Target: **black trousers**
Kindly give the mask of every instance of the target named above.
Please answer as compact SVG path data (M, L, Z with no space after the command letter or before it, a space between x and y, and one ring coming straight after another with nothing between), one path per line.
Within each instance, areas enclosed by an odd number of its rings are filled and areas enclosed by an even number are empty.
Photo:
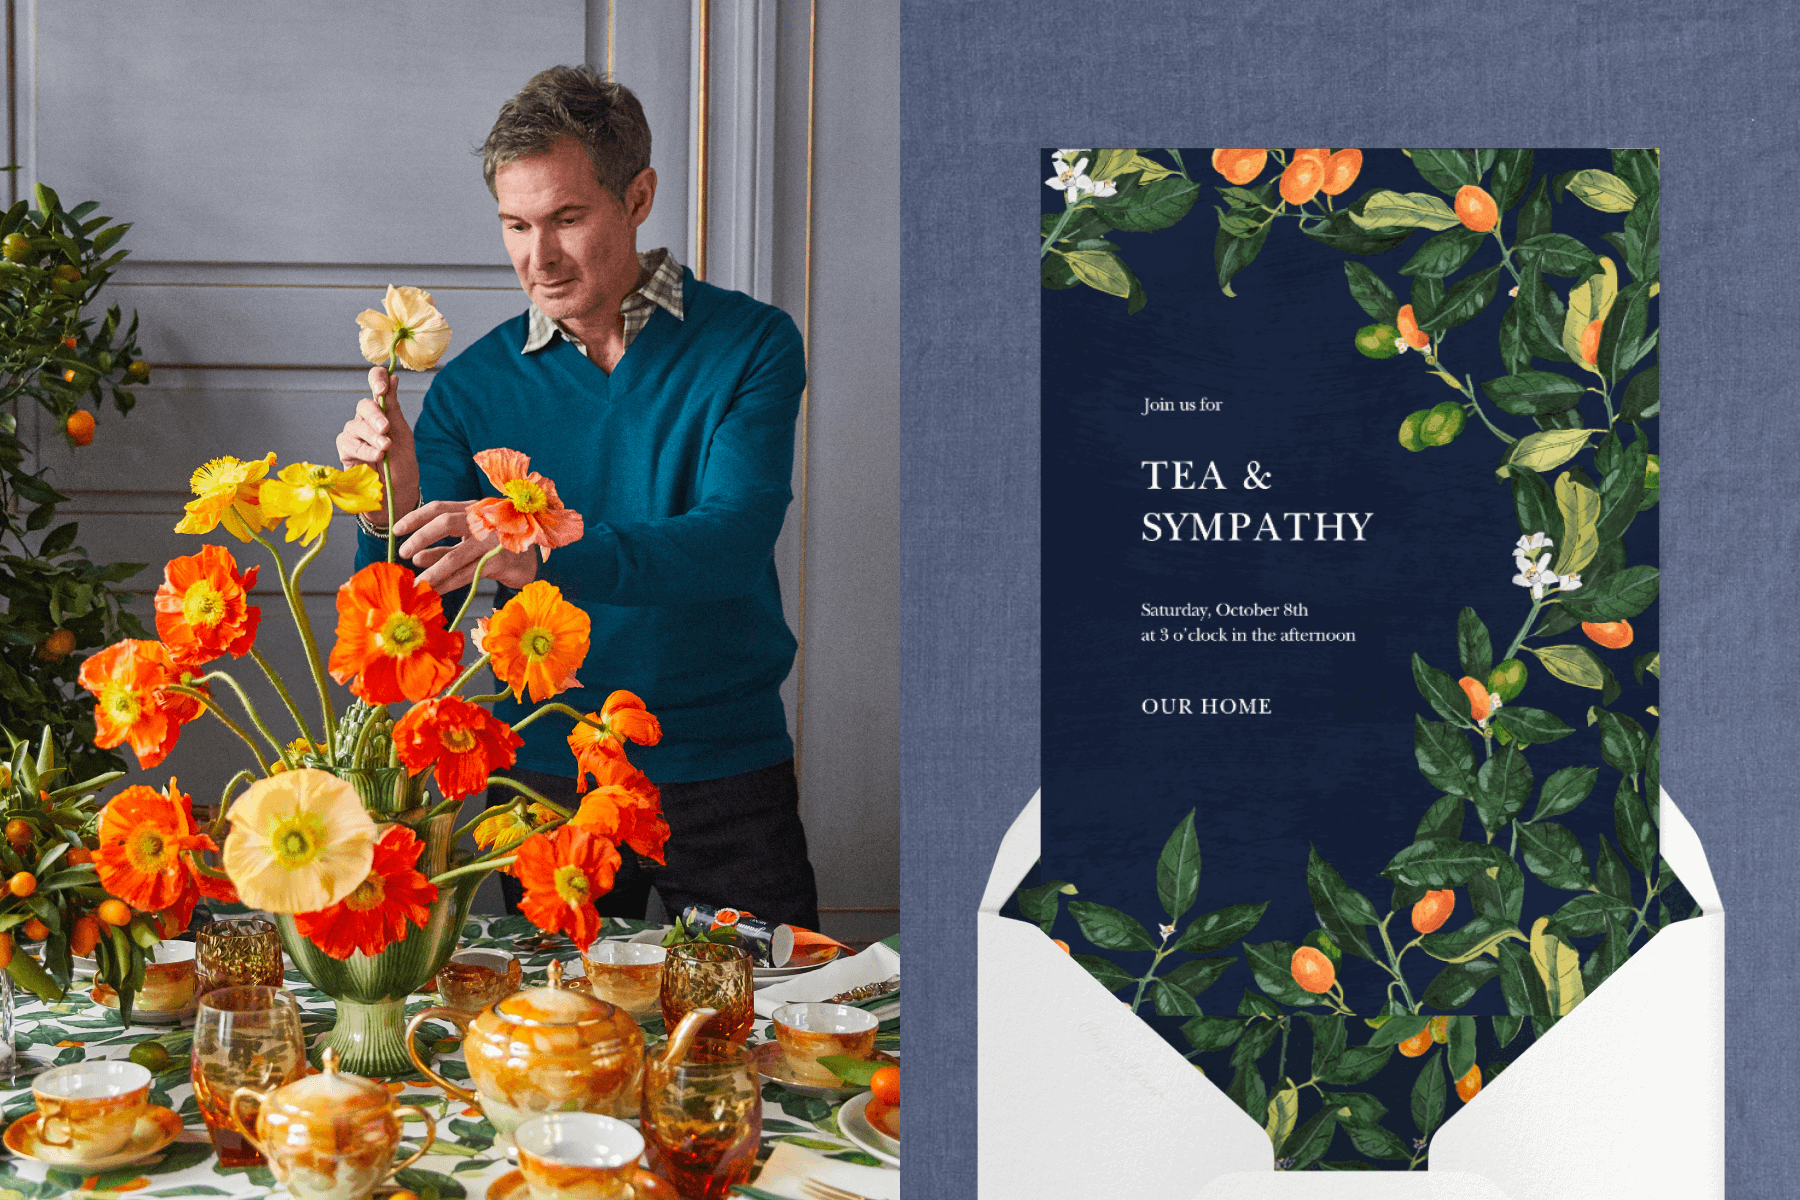
M644 919L651 887L655 886L672 919L691 903L736 907L772 922L817 929L819 923L816 884L798 808L797 782L792 759L768 767L721 779L661 784L662 807L672 833L665 848L666 866L639 867L634 851L620 846L623 862L611 891L595 901L601 915ZM509 774L571 811L580 804L575 779L515 768ZM515 912L523 891L516 878L500 875L508 912ZM487 805L507 804L518 793L496 787L488 792Z

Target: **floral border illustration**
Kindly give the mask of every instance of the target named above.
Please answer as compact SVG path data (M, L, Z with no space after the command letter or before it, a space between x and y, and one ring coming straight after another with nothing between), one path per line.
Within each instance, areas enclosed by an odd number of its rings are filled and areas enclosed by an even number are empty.
M1502 443L1496 477L1508 487L1521 536L1512 548L1513 582L1527 594L1502 628L1515 630L1497 655L1488 623L1470 606L1437 637L1455 647L1457 673L1412 655L1413 680L1428 714L1413 729L1413 757L1438 795L1380 875L1394 885L1385 912L1313 849L1304 880L1319 925L1298 940L1247 940L1258 931L1268 904L1238 904L1189 916L1199 896L1201 850L1192 812L1176 826L1154 866L1163 915L1154 931L1136 916L1088 899L1068 899L1065 914L1096 952L1074 959L1134 1011L1178 1018L1187 1054L1269 1133L1279 1169L1417 1169L1454 1093L1462 1104L1670 923L1699 913L1658 849L1659 734L1614 707L1625 687L1600 654L1633 646L1632 675L1660 677L1660 653L1638 641L1631 621L1657 600L1660 574L1654 564L1631 564L1622 540L1661 494L1650 426L1660 411L1651 303L1659 293L1659 152L1619 149L1608 170L1585 169L1533 180L1532 150L1413 149L1406 152L1429 192L1373 190L1339 205L1361 171L1359 150L1214 150L1211 167L1227 186L1217 187L1216 279L1226 295L1282 221L1292 219L1302 235L1360 258L1380 258L1424 231L1430 234L1396 270L1412 279L1407 304L1388 281L1356 259L1344 262L1346 285L1372 323L1355 332L1354 349L1371 359L1402 360L1409 353L1459 397L1403 418L1398 441L1407 451L1451 443L1475 423ZM1042 283L1050 290L1081 285L1124 298L1133 315L1148 302L1110 234L1156 232L1187 217L1202 189L1178 150L1165 163L1138 149L1055 150L1048 185L1064 194L1064 209L1041 218ZM1445 352L1451 335L1500 297L1500 283L1512 279L1497 339L1505 373L1478 385ZM1625 265L1552 228L1555 205L1570 197L1600 212L1620 215L1605 239ZM1054 935L1073 886L1050 880L1015 895L1023 917ZM1561 819L1610 787L1614 838L1600 834L1591 850ZM1404 1060L1419 1059L1406 1115L1358 1088ZM1256 985L1228 1012L1202 1010L1198 997L1240 960ZM1573 737L1588 745L1587 765L1565 766L1539 780L1530 749ZM1345 998L1341 973L1373 974L1387 989L1380 1012L1355 1012ZM1527 876L1567 897L1559 906L1526 914ZM1460 1012L1497 985L1508 1015L1481 1017ZM1537 692L1563 714L1519 702L1536 667L1563 686L1540 683ZM1330 1157L1340 1128L1357 1157Z

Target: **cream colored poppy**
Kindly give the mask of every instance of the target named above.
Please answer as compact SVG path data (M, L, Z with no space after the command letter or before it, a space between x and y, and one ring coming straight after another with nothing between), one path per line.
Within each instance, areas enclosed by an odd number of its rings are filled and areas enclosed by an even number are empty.
M377 511L382 505L382 485L375 471L364 463L342 470L316 464L300 463L283 468L276 480L265 481L262 485L260 499L263 515L272 522L282 518L288 518L286 540L308 543L325 531L330 521L334 504L346 512L356 513Z
M366 310L357 317L361 353L372 363L384 366L391 357L397 357L400 365L410 370L423 371L432 368L448 347L452 333L449 324L435 308L431 295L420 288L389 285L384 302L385 312Z
M355 890L371 872L376 827L350 784L324 771L301 767L258 781L233 802L227 814L232 830L223 851L223 864L246 906L278 913L312 913L335 904Z

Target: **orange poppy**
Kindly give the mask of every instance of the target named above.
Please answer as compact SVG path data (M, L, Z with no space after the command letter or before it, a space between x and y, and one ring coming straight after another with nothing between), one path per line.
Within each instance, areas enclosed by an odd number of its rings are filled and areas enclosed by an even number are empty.
M101 883L110 893L140 911L172 910L180 927L184 929L200 894L187 853L217 849L210 837L199 832L193 818L190 797L180 792L172 778L165 794L143 785L130 786L109 801L102 813L94 863Z
M402 825L389 825L376 841L370 872L359 886L340 902L317 912L298 914L295 918L297 931L331 957L342 961L357 951L371 957L407 936L407 922L422 927L430 921L430 909L438 895L438 888L415 868L425 845L413 831Z
M233 557L223 546L207 545L199 554L171 559L166 566L164 581L154 598L157 631L175 662L195 666L227 654L240 657L252 649L260 618L260 608L247 604L247 593L254 585L259 569L254 565L240 575Z
M181 725L203 711L197 700L163 692L167 684L185 681L187 677L176 670L165 647L160 642L128 638L103 649L82 662L78 681L97 697L95 746L108 749L129 740L142 768L156 767L175 745Z
M538 703L568 688L581 686L573 673L584 660L589 648L590 619L584 611L563 599L559 589L543 580L531 581L487 622L482 647L490 657L495 676L510 688L516 701L528 687L531 700Z
M339 589L337 639L329 659L330 675L370 705L409 700L418 701L438 693L454 679L463 654L463 635L446 630L441 598L429 585L418 582L403 565L376 562L356 573Z
M660 809L660 791L642 772L635 769L622 757L607 757L596 766L596 787L584 796L571 824L588 828L616 843L627 845L659 863L663 863L663 848L670 834Z
M489 774L513 765L522 738L485 709L455 696L424 701L408 711L394 727L393 737L399 759L414 776L435 763L436 784L447 798L465 796L486 787Z
M628 690L617 690L609 696L599 712L585 714L587 720L599 723L603 728L584 723L577 724L566 739L578 762L578 788L589 773L599 775L601 763L609 758L624 758L624 742L629 741L644 745L656 745L662 737L659 719L647 711L642 700Z
M584 529L582 515L563 506L552 481L529 469L529 456L509 449L487 449L472 457L501 495L477 501L465 511L470 534L480 539L495 534L504 548L516 554L536 545L546 561L551 550L581 539Z
M600 932L600 918L592 900L611 890L621 858L612 841L571 823L549 834L533 834L519 846L514 872L525 888L519 911L545 932L565 932L577 946L586 949Z

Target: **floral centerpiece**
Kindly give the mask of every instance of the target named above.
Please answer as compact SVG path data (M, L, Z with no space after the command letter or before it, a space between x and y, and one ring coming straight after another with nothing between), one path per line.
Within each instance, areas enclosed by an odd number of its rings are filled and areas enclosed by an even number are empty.
M524 885L523 913L540 927L588 945L601 927L593 899L611 889L623 852L661 862L668 833L657 788L625 759L625 743L657 743L661 726L636 695L616 690L597 711L584 713L550 698L573 687L588 650L589 618L545 581L533 581L468 635L460 630L476 589L450 619L438 593L389 556L354 574L338 591L336 642L323 656L299 594L302 574L324 548L334 510L357 514L380 508L387 490L371 468L295 463L280 469L272 453L258 459L218 458L195 470L181 533L226 532L269 553L309 666L319 707L310 717L260 650L261 611L248 600L259 568L241 569L228 547L214 544L169 562L155 600L158 640L120 640L84 663L80 680L96 697L97 745L130 744L144 768L166 757L186 724L209 712L242 740L257 768L235 774L208 829L195 827L187 797L135 787L113 799L100 823L96 861L100 885L135 910L163 914L163 927L184 927L199 896L237 901L275 914L287 950L303 975L337 1001L338 1023L325 1039L350 1071L381 1075L409 1069L400 1031L405 998L436 973L453 950L476 886L492 870L510 870ZM517 451L492 448L474 458L502 495L478 501L467 513L471 531L499 539L475 574L500 550L550 552L581 537L582 521ZM384 313L363 313L362 349L370 360L420 370L434 365L451 332L424 291L390 287ZM575 719L570 743L586 793L572 812L499 773L514 764L522 727L554 712ZM297 737L283 739L233 676L208 664L246 656L267 676ZM458 828L455 815L465 798L492 786L515 794ZM483 706L509 692L538 706L510 726ZM465 698L462 691L483 667L491 667L504 690ZM268 533L285 522L285 540L303 550L291 567ZM357 698L339 714L326 685L328 674ZM456 846L471 831L478 849L471 855ZM227 691L243 719L225 710ZM442 799L425 792L428 773Z

